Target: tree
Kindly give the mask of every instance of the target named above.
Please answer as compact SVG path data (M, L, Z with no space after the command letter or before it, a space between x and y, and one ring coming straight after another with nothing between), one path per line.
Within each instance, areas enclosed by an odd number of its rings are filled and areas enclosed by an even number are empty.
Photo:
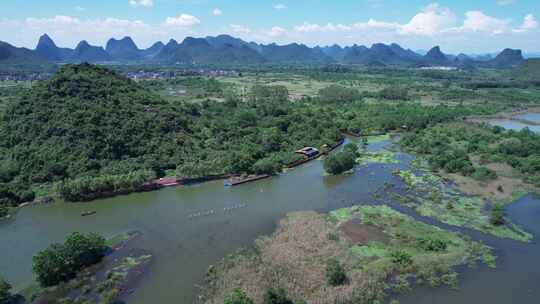
M33 258L32 268L41 286L46 287L53 286L65 281L72 279L82 268L98 263L103 257L107 249L104 238L95 234L88 234L74 233L69 236L64 244L54 244L44 250L37 253Z
M92 233L86 235L76 232L68 237L64 245L71 258L71 263L74 268L80 268L97 263L102 259L107 249L106 242L104 238L96 234Z
M345 270L339 261L335 259L331 259L327 261L326 270L326 279L328 284L332 286L337 286L342 285L346 282L347 278Z
M280 162L278 158L273 157L269 157L257 161L253 166L253 171L258 174L273 174L280 171L282 167Z
M225 296L224 300L224 304L254 304L253 300L249 298L245 292L239 288L234 288L229 294Z
M294 304L292 300L288 298L286 292L283 288L279 288L275 289L274 288L270 288L266 290L266 291L263 298L263 304Z
M495 226L500 226L505 224L504 215L504 208L502 204L498 203L492 207L490 215L490 223Z
M0 304L9 304L11 301L12 297L11 290L12 286L6 281L2 278L0 276Z
M355 164L356 160L355 154L349 151L343 151L327 156L323 162L323 166L326 172L333 175L342 173L349 170L353 169Z
M350 153L356 157L360 156L359 155L359 149L357 145L353 143L349 143L345 145L343 149L344 152Z

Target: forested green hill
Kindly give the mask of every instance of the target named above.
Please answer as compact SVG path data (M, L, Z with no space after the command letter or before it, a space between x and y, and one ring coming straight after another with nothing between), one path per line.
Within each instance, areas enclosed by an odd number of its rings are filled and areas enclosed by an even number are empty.
M147 92L130 80L104 68L85 64L64 66L52 79L41 83L8 105L0 123L0 139L1 155L0 182L7 184L11 187L28 189L31 184L57 181L67 178L75 178L86 175L118 174L151 167L156 163L175 167L175 163L172 159L176 145L175 138L176 134L183 131L187 124L184 115L175 115L176 110L154 95ZM15 203L19 200L13 194Z

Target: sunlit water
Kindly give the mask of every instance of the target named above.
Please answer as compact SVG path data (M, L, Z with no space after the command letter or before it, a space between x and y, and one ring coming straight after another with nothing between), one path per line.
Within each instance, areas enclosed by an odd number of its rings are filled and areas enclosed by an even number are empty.
M515 116L515 118L521 119L534 122L536 123L540 123L540 113L525 113L527 114L523 114Z
M499 126L509 130L513 130L518 131L528 127L532 131L536 132L540 132L540 125L533 125L525 123L525 122L507 119L492 119L494 120L489 120L489 124L495 126ZM526 120L531 122L540 123L540 113L528 113L515 116L516 119L521 119Z
M196 286L202 283L207 268L228 254L243 246L251 246L258 236L272 233L278 220L288 212L302 210L313 210L324 212L356 203L369 203L371 194L388 182L399 184L399 179L391 174L395 168L406 168L410 156L398 152L399 164L385 165L375 164L355 169L354 174L332 177L323 176L322 161L314 161L276 177L231 188L224 187L221 181L207 183L186 187L170 188L154 192L135 194L81 204L60 204L49 206L39 206L22 209L12 221L0 223L1 244L0 272L20 290L31 281L31 258L34 253L54 242L62 241L68 233L75 231L96 232L109 236L132 230L142 231L143 236L137 246L152 251L155 256L155 261L134 294L127 299L127 303L191 303L195 298L198 290ZM539 281L540 265L533 260L540 255L538 244L520 244L510 241L487 238L490 244L498 248L500 267L496 270L481 268L464 272L462 290L457 292L440 289L420 289L402 299L404 303L510 303L507 299L521 293L521 303L533 303L527 300L533 297L540 298L540 289L533 286ZM515 204L510 211L515 220L535 232L540 230L538 221L534 221L534 212L538 216L540 201L529 197L530 203ZM97 210L96 216L80 217L80 213L87 210ZM376 149L389 143L372 145L369 149ZM473 237L486 238L481 234L472 232Z

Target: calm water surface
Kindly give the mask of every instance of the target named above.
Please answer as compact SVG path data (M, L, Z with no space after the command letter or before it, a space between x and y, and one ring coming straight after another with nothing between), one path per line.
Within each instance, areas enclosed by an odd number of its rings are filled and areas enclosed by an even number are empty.
M516 121L512 120L504 119L497 119L493 120L488 121L491 125L498 126L505 128L505 129L518 131L524 129L524 128L528 128L532 131L536 132L540 132L540 126L535 125L531 125Z
M131 230L138 230L144 234L138 246L152 251L155 256L155 261L136 292L128 299L128 303L191 303L197 294L196 285L201 283L208 266L242 246L250 246L258 236L272 233L278 220L288 212L302 210L314 210L323 212L357 203L366 203L370 201L370 195L387 182L399 184L400 180L391 174L395 168L406 168L410 157L398 152L399 164L387 165L376 164L356 169L355 174L335 177L324 177L321 161L314 161L274 178L226 189L221 181L186 187L170 188L155 192L141 193L81 204L62 204L25 208L11 221L0 223L1 249L0 272L19 290L31 281L31 256L53 242L62 241L68 233L76 231L100 233L108 237ZM498 249L500 266L497 270L482 268L464 271L461 292L450 292L446 289L420 289L403 298L402 303L511 303L507 300L513 295L520 295L521 303L533 303L529 299L540 299L540 264L533 261L540 256L540 249L537 244L520 244L509 241L487 238L480 233L471 232L472 237L481 238ZM532 231L540 233L540 221L535 221L540 211L540 200L530 197L511 207L510 212L517 222L523 224ZM214 210L214 215L192 219L189 215ZM86 210L96 210L98 215L82 218L80 213ZM232 211L223 210L236 205L246 205ZM369 147L375 149L389 143L383 143Z
M536 123L540 123L540 113L526 113L528 114L524 114L515 116L516 118L531 121Z

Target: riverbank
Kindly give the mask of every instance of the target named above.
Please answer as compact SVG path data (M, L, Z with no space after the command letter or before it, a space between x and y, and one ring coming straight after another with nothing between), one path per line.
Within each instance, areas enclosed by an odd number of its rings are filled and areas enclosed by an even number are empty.
M527 118L519 117L528 114L540 114L540 107L529 107L525 109L514 110L516 111L503 112L492 115L482 116L470 116L465 119L466 122L478 124L485 123L490 120L509 120L518 122L527 125L536 126L540 126L540 122L535 120L525 119Z
M270 236L259 238L255 243L255 249L251 251L242 251L225 259L219 264L210 268L207 274L207 284L201 294L204 303L223 303L223 297L235 288L241 288L257 303L262 303L262 296L267 288L284 288L293 301L304 301L308 303L343 303L353 300L369 303L382 300L390 293L406 292L412 288L411 282L418 284L457 286L457 273L453 270L453 266L483 262L493 267L495 259L490 249L461 235L419 222L386 206L375 206L363 205L334 211L326 215L313 212L301 212L289 214L281 221L277 230ZM346 280L338 286L328 285L326 266L330 258L341 264L346 274Z
M76 277L69 281L52 287L42 288L36 283L20 292L25 300L23 303L92 303L96 304L109 303L116 303L132 293L151 262L153 255L149 251L136 248L135 244L141 236L140 232L134 231L113 237L107 241L107 245L110 249L102 261L79 272Z

